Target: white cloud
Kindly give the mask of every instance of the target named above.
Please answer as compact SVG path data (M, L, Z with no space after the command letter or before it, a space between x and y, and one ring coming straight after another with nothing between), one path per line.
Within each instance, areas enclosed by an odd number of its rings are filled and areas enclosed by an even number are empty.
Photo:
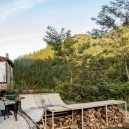
M6 45L9 41L9 44L13 42L12 41L19 40L23 39L21 40L25 39L32 38L38 35L34 34L27 34L25 35L18 35L12 36L1 38L0 39L0 45L4 45L6 42Z
M1 56L5 56L5 53L9 53L11 59L14 59L24 54L28 54L28 53L36 51L42 48L45 48L46 47L46 43L44 43L42 39L42 35L38 34L28 34L24 35L18 35L14 37L9 37L4 39L4 38L0 40L0 54Z
M10 0L10 1L6 3L0 4L0 22L2 22L8 19L8 16L9 18L12 14L13 15L17 13L24 12L34 7L38 4L40 4L46 1L47 0Z

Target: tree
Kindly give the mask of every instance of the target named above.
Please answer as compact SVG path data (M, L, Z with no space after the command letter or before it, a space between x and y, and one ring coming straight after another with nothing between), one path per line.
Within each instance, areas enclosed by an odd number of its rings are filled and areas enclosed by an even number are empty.
M98 15L97 18L92 18L96 23L97 24L98 24L100 29L93 29L91 33L92 34L96 36L102 36L110 40L105 45L108 50L109 50L108 53L113 53L123 61L128 81L129 81L129 73L127 61L128 56L127 55L129 54L128 51L128 47L129 49L128 43L129 39L127 38L127 34L125 30L125 28L129 27L129 0L115 0L115 2L111 2L109 3L111 4L102 6L102 9Z
M58 56L62 57L63 53L62 52L62 48L64 47L62 47L64 43L65 39L68 39L66 38L70 37L71 33L70 30L66 31L65 30L63 27L59 33L56 29L50 26L48 26L47 29L45 37L43 39L45 42L51 45L52 45L53 48L56 56Z
M55 28L54 28L50 26L48 26L47 29L46 34L44 38L44 41L49 44L51 44L54 50L55 54L55 56L64 60L64 58L66 62L69 70L70 78L70 85L68 87L68 91L69 95L68 93L69 97L70 97L72 93L73 77L73 72L72 68L71 64L72 66L72 62L70 56L71 54L72 56L74 52L72 47L71 47L75 42L71 36L71 32L70 30L66 31L65 30L63 27L60 32L56 31Z

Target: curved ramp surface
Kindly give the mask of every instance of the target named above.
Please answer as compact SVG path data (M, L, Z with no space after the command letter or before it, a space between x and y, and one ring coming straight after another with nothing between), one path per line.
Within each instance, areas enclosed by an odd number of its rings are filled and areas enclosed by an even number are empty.
M23 94L19 96L25 98L22 100L21 101L22 110L26 112L35 122L39 122L41 119L44 112L44 108L46 107L55 106L64 106L66 105L62 100L59 94L57 93L51 93L47 94Z

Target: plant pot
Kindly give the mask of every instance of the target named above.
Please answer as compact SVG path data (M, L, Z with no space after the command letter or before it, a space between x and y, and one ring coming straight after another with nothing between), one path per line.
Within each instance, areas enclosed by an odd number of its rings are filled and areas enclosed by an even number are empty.
M15 100L16 96L16 93L9 92L7 93L6 94L6 98L10 100Z

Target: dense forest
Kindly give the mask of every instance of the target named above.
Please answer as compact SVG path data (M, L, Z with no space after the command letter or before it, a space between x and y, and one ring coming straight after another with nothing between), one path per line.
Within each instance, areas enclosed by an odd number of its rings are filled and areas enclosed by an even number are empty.
M79 102L84 102L100 100L113 99L119 99L129 101L129 45L129 31L128 18L126 23L124 20L119 25L115 26L115 20L111 16L113 14L120 18L124 19L119 13L123 14L120 9L127 3L119 3L125 0L116 0L117 4L112 2L110 6L103 6L102 10L98 15L97 19L92 18L101 25L102 29L100 30L95 29L89 34L80 34L71 36L70 31L66 31L62 28L60 32L58 32L52 27L48 26L44 40L48 44L47 47L31 54L25 55L16 59L14 62L14 79L15 87L21 92L27 93L44 92L59 92L63 98ZM123 13L128 12L129 15L129 11L125 9ZM108 18L108 12L110 15L110 19ZM114 11L111 7L115 7ZM120 5L124 5L121 8ZM126 18L129 16L125 16Z

